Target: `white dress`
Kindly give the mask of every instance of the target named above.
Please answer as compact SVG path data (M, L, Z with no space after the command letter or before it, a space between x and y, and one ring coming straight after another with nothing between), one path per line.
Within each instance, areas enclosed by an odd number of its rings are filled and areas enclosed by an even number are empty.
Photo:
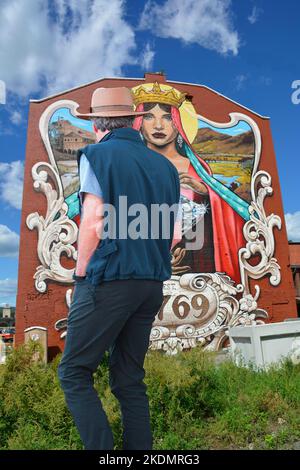
M182 235L186 234L189 231L194 228L197 223L203 218L205 213L207 213L209 208L207 204L201 203L197 203L180 193L180 201L179 216L182 223Z

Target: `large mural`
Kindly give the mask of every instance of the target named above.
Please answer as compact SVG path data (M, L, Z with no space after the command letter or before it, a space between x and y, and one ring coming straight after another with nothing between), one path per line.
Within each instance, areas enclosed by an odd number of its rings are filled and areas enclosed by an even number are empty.
M172 277L164 283L164 302L156 317L151 334L150 349L162 349L168 354L200 345L206 349L217 350L228 344L227 330L230 325L261 323L268 319L268 312L259 305L260 289L259 284L250 285L250 279L255 281L268 275L270 284L275 287L281 282L280 267L275 256L274 227L281 228L281 218L275 214L266 214L264 206L265 197L272 194L271 175L259 167L262 145L258 124L247 114L233 111L225 122L213 121L196 109L188 94L170 85L153 81L131 87L136 108L148 113L135 119L133 127L139 131L146 145L168 158L178 169L181 184L180 229L176 231L172 246ZM48 154L49 162L38 162L31 168L35 190L45 194L47 202L47 215L34 212L26 217L27 228L38 231L37 253L40 263L34 275L36 290L41 293L47 292L47 281L71 285L74 269L68 269L61 262L62 254L76 261L76 242L80 220L78 193L79 181L76 154L77 149L95 141L91 122L75 118L75 111L79 105L76 101L59 99L50 104L40 117L39 131ZM67 334L67 316L55 322L54 326L62 338ZM72 289L66 291L66 304L70 304Z

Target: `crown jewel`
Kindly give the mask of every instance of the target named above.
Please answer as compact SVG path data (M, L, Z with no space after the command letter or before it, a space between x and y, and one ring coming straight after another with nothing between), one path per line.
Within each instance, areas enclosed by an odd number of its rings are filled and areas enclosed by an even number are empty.
M178 109L185 100L186 93L177 92L173 89L167 90L162 90L158 82L155 82L152 89L147 89L142 85L132 91L133 95L134 103L137 107L141 103L153 102L157 102L172 105Z

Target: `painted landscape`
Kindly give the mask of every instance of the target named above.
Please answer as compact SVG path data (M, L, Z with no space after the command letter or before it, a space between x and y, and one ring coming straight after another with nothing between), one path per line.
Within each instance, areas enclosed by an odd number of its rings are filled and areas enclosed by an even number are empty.
M207 125L204 121L200 121L198 131L195 139L193 143L193 147L196 151L209 165L212 171L214 177L235 192L246 201L251 202L251 198L250 185L255 153L255 144L254 135L250 127L245 123L240 123L236 126L227 130L214 128Z
M81 126L82 120L77 119L72 116L69 110L62 108L54 113L49 124L49 138L53 153L63 185L65 198L66 198L79 189L79 180L76 156L77 150L89 144L95 143L95 134L89 129L85 129Z

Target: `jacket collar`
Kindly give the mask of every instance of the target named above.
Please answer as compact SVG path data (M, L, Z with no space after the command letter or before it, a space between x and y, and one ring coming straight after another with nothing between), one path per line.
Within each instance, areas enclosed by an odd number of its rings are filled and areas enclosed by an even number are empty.
M143 142L140 135L139 131L136 130L130 127L125 127L127 128L118 128L111 131L104 136L98 143L101 143L111 139L121 139L130 140L138 142Z

